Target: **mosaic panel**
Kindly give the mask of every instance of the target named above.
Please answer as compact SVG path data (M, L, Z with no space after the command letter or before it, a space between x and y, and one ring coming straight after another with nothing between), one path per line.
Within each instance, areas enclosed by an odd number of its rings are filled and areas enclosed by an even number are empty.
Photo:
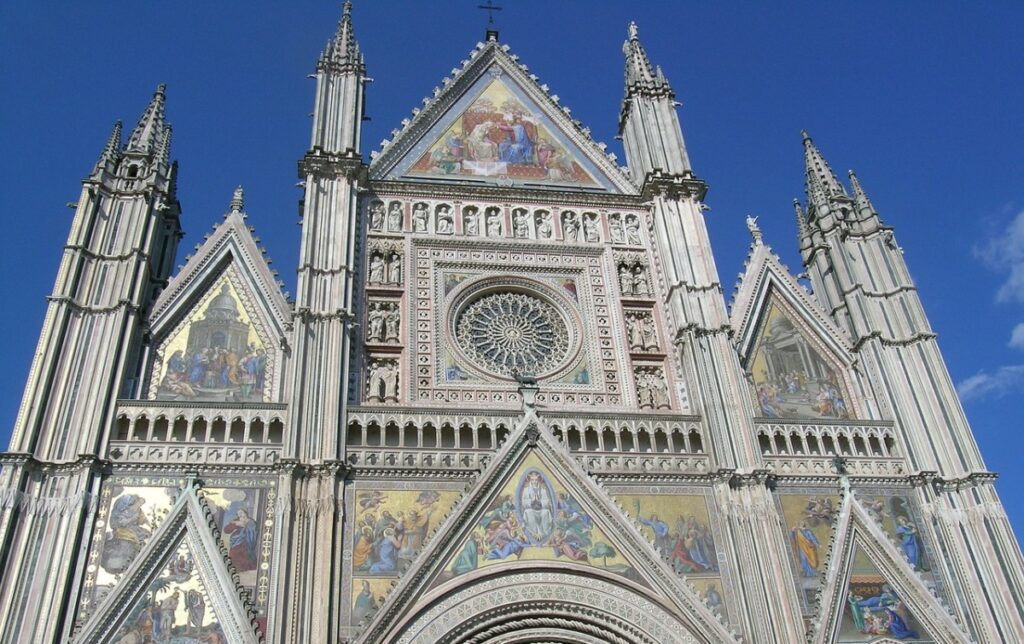
M182 321L160 342L150 378L149 395L150 399L197 400L250 402L271 400L273 390L275 353L266 330L259 317L253 313L255 307L250 295L233 268L229 268L213 285L202 299Z
M836 369L793 320L775 301L771 301L767 315L762 323L748 370L752 375L760 415L771 418L853 418L847 385Z
M492 566L521 561L565 561L595 567L634 579L638 575L626 557L573 495L535 454L530 454L477 520L472 533L459 552L447 565L440 581Z
M927 642L935 641L924 630L905 604L889 584L884 576L862 550L858 547L854 555L853 568L844 598L845 603L837 641L842 643L886 641Z
M112 641L118 644L169 643L178 644L224 644L228 641L218 621L206 590L195 567L192 552L183 541L175 552L168 560L161 574L152 583L139 603L132 611L114 636Z

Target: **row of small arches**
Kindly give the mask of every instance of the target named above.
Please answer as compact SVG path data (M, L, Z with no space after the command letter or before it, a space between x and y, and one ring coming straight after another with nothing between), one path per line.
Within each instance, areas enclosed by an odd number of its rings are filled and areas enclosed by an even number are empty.
M511 428L501 422L494 425L480 424L475 427L467 423L456 426L450 423L437 424L427 423L420 425L410 422L400 426L396 421L382 424L372 421L367 423L353 422L349 424L345 444L350 447L373 447L471 449L493 450L498 448L508 437Z
M209 420L201 415L190 419L181 414L170 421L166 415L160 415L151 420L147 415L143 414L133 418L123 415L119 416L116 422L116 440L127 441L170 442L236 443L243 444L281 444L283 440L284 428L283 420L275 416L266 421L259 416L248 420L238 417L229 420L219 415Z
M761 428L758 433L759 448L763 456L814 456L893 457L898 455L895 438L889 433L869 433L866 437L859 432L849 435L841 432L831 433L801 432L794 430L787 432L777 428L773 433Z
M642 426L637 428L605 426L599 429L592 426L581 429L572 425L566 428L553 426L552 431L556 439L563 443L572 451L624 453L704 454L703 438L697 428L673 427L669 429L658 427L651 429Z

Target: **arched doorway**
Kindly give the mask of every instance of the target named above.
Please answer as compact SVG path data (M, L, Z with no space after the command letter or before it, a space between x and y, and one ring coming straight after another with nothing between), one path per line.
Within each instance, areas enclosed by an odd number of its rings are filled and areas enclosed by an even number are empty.
M641 590L604 579L567 571L532 571L511 572L479 578L445 592L428 594L410 614L391 629L385 641L413 644L679 644L712 641L693 634L695 627Z

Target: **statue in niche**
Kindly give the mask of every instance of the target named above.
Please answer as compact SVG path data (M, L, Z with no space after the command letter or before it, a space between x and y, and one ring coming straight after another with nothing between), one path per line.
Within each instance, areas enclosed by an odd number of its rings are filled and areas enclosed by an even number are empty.
M486 216L486 232L488 237L502 237L502 226L500 209L493 208L488 210Z
M642 368L637 370L636 377L636 382L639 406L643 409L660 409L669 407L668 398L668 389L660 368Z
M401 232L403 224L403 208L401 202L392 202L389 208L387 217L388 221L388 228L389 232Z
M379 252L374 252L371 256L369 264L368 277L368 282L372 284L375 283L384 283L385 261L383 255Z
M436 225L438 234L452 234L454 231L454 223L451 211L451 207L447 205L442 205L437 207L437 220Z
M593 213L586 213L583 218L583 224L584 240L589 243L600 243L599 222L598 214Z
M464 234L471 236L475 236L479 235L479 211L475 208L471 207L464 210Z
M417 233L424 233L428 232L429 211L427 205L424 203L417 203L414 207L412 216L413 222L413 231Z
M384 402L387 388L385 380L389 373L385 360L375 360L369 365L367 380L367 400L372 401Z
M393 360L389 360L385 366L383 375L384 389L384 397L386 401L398 401L399 373L399 369L397 361Z
M537 216L536 221L537 239L550 239L552 236L552 231L551 214L546 211L541 211Z
M644 341L642 333L642 326L640 320L640 314L627 314L625 317L629 347L634 351L642 351L644 348Z
M563 238L567 241L575 242L578 241L579 233L579 222L575 213L570 211L563 214Z
M370 208L369 226L371 231L379 232L383 230L384 220L385 215L384 204L381 202L373 202Z
M660 369L652 369L650 376L651 379L650 384L652 392L654 406L659 409L669 408L668 393L668 388L663 375Z
M519 209L513 212L513 233L515 238L529 238L529 226L527 212L526 210Z
M382 309L383 305L371 302L367 316L368 321L367 334L367 340L373 342L379 342L384 340L384 323L386 312Z
M637 217L633 215L626 216L625 222L626 242L631 245L642 245L639 221Z
M402 269L401 265L402 261L402 257L398 252L392 251L387 262L387 283L392 284L401 284L401 275Z
M648 351L657 351L659 348L657 338L657 334L652 315L646 314L639 317L639 322L641 329L641 335L643 348Z
M618 270L620 289L622 295L629 295L633 294L633 275L629 267L625 264L620 264Z
M633 294L641 296L650 296L650 290L644 266L637 264L633 269Z
M400 308L398 304L391 304L384 319L385 335L385 341L390 342L399 342L400 314Z
M609 228L612 242L618 244L623 243L625 238L622 223L621 216L617 213L609 216Z

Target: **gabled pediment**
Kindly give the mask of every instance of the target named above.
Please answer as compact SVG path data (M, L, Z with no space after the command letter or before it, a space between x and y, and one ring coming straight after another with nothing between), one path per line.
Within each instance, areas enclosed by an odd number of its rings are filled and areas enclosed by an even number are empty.
M970 638L884 531L854 494L846 490L838 517L826 571L821 580L818 615L809 634L809 641L815 644L838 642L969 642Z
M753 246L733 304L731 322L736 331L736 344L741 362L753 388L757 415L772 418L848 419L865 417L868 406L858 395L856 361L848 336L832 322L775 256L769 247L758 241Z
M504 446L437 529L431 542L419 554L377 611L369 616L359 642L385 642L417 632L421 638L424 616L475 592L483 593L503 579L533 579L539 589L547 575L569 585L591 579L593 587L614 588L671 616L674 632L681 637L688 632L698 641L718 642L735 641L735 637L682 577L671 571L641 531L553 437L543 421L529 408Z
M77 643L121 641L145 641L145 635L162 637L161 641L173 641L175 637L193 637L197 641L224 641L234 644L255 644L261 641L253 610L218 539L213 518L193 487L181 491L164 521L126 571L120 581L94 610L73 639Z
M604 152L603 145L596 144L579 122L572 119L567 108L559 105L557 96L551 96L503 45L490 41L477 47L461 69L457 69L421 110L414 110L414 116L369 164L372 179L403 180L450 184L514 186L533 188L634 194L638 191L619 167Z
M149 320L153 348L146 369L145 396L152 399L203 400L254 402L275 401L280 395L290 329L291 308L244 220L244 213L236 209L227 215L168 285L154 304Z

